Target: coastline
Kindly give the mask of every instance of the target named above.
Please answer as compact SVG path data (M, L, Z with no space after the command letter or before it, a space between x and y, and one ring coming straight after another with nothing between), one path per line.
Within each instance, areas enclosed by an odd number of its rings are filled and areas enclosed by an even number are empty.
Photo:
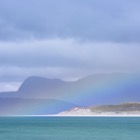
M56 115L10 115L0 116L1 117L140 117L140 114L130 115L60 115L54 114Z

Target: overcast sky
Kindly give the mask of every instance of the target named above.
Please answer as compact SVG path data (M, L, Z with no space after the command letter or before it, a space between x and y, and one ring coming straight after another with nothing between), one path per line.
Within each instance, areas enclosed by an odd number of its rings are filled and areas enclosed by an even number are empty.
M140 17L139 19L140 11L140 1L136 0L0 0L0 91L9 90L15 90L25 78L33 75L51 78L61 78L67 80L71 80L95 73L105 72L128 72L139 73L140 69Z

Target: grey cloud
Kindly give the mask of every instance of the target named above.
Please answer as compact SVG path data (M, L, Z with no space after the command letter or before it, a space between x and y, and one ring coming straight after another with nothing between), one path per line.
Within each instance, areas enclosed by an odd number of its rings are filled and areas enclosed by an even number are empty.
M5 82L1 82L0 84L0 88L2 92L5 91L17 91L21 84L22 83L14 82L9 82L11 83L7 82L9 83Z
M50 78L75 79L94 73L105 72L140 72L140 54L139 56L140 48L139 46L140 42L140 20L139 16L140 12L140 1L136 0L63 0L0 0L0 82L14 82L20 82L29 76L33 75L49 77Z
M84 43L78 42L72 39L65 40L59 39L54 39L52 40L35 40L24 42L12 43L14 42L0 43L0 79L2 80L11 81L13 78L15 81L19 81L22 79L32 75L40 75L48 77L59 77L65 79L75 78L94 73L105 72L140 72L140 62L139 64L140 56L139 54L140 50L139 44L131 43L115 43L85 42Z
M0 83L3 82L17 82L22 83L27 77L34 76L40 76L50 78L59 78L65 80L76 80L89 74L89 70L88 72L87 69L75 68L57 67L36 67L32 68L20 67L15 67L9 66L11 67L3 66L5 67L0 67Z
M19 0L11 0L13 1L7 0L4 1L0 0L0 19L4 21L3 25L0 21L0 40L20 40L34 38L52 38L56 37L63 38L73 38L81 40L90 41L104 41L127 42L139 42L140 30L140 24L139 15L140 11L139 6L140 2L135 0L134 1L128 0L115 0L113 1L109 0L103 1L105 0L86 0L88 1L82 0L29 0L31 1L23 0L25 1ZM5 25L5 30L1 27Z
M47 66L50 67L55 66L76 67L80 67L86 64L80 60L77 56L77 53L73 46L70 45L73 45L72 41L66 41L54 39L55 40L41 41L24 42L14 43L0 43L0 66L9 66L26 67L30 68L31 67L43 67ZM74 50L75 52L75 53L73 52Z

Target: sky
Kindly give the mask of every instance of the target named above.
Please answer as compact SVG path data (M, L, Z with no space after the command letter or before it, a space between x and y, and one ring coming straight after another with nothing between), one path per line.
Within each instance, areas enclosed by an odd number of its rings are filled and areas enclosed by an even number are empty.
M139 73L140 69L140 17L139 19L140 11L140 1L136 0L23 0L0 0L0 91L17 90L18 88L25 79L30 76L41 76L49 78L60 78L66 80L74 80L95 73L110 73L114 72L135 73Z

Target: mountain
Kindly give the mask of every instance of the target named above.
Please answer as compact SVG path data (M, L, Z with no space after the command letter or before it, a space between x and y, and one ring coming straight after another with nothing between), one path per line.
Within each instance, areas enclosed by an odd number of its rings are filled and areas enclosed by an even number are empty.
M34 98L45 99L43 98L48 99L54 99L63 100L63 98L58 98L61 97L61 93L62 93L64 89L66 89L69 84L69 82L66 82L59 79L50 79L41 77L37 77L33 76L35 77L30 77L25 80L19 89L18 92L20 96L21 97Z
M13 92L8 92L0 93L0 98L10 98L12 101L12 98L21 99L29 99L37 101L38 100L46 100L53 99L58 101L62 101L79 106L85 107L90 106L104 105L113 104L118 104L126 102L140 102L140 75L136 74L111 73L113 74L95 74L72 82L68 82L58 79L50 79L42 77L39 77L33 76L26 79L18 90L19 91ZM62 107L59 112L64 111Z
M7 115L45 115L56 114L62 111L62 110L65 111L77 106L77 105L70 103L64 102L64 101L49 99L37 99L13 98L0 98L0 115L4 116Z
M50 79L39 77L31 77L26 79L21 86L17 92L17 97L23 98L27 98L52 99L62 100L83 106L97 105L106 104L114 104L126 102L139 102L140 100L140 76L138 75L132 74L112 73L114 74L95 74L81 79L77 81L71 82L67 82L57 79Z
M100 115L98 116L102 115L100 116L105 115L121 115L119 116L124 115L140 115L140 103L122 103L124 104L112 105L104 105L100 106L86 107L77 107L67 111L59 113L58 115L69 116L75 116L79 115L82 116L86 115L87 117L87 115L91 116Z
M45 93L46 91L48 92L54 89L55 88L61 87L62 86L64 87L66 83L66 82L63 81L59 79L49 79L42 77L38 77L32 76L34 77L30 77L25 80L21 86L18 91L25 94L26 93L30 93L28 92L32 93L36 93L40 92L41 93Z

